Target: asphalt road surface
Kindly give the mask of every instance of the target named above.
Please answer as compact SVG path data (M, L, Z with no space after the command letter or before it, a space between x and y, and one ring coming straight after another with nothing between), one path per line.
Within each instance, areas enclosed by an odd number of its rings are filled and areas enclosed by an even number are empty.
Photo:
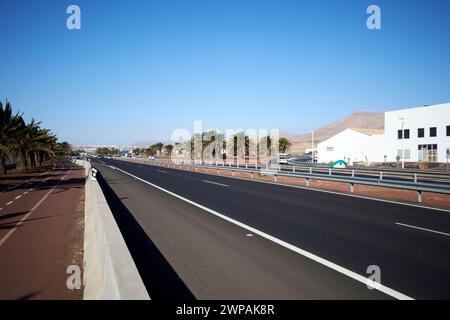
M304 189L132 163L108 159L92 161L102 174L101 184L152 299L190 298L209 299L431 299L450 298L450 212ZM369 290L364 280L379 269L381 287Z

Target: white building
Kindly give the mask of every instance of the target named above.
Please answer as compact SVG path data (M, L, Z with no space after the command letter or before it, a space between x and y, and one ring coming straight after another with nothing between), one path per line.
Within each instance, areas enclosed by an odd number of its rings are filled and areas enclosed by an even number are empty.
M366 163L375 162L383 162L385 154L382 152L383 148L383 138L384 140L383 130L356 128L349 128L318 144L317 149L317 157L319 163L327 163L339 160L343 160L350 164L354 162L362 162Z
M385 112L384 134L378 130L360 129L347 129L328 139L318 144L318 161L326 163L338 160L343 160L350 164L354 162L394 162L402 159L403 155L405 162L446 162L450 152L450 103Z
M402 157L402 150L404 150L404 156L405 162L408 161L416 162L420 161L435 162L447 162L447 151L450 147L450 103L442 104L385 112L385 148L389 161L395 161L397 156Z

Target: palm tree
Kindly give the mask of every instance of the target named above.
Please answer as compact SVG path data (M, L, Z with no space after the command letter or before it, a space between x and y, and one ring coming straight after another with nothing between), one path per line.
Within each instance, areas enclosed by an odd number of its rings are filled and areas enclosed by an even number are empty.
M279 140L279 151L283 153L285 153L289 150L292 145L292 143L285 137L280 137Z
M174 147L173 145L169 144L167 145L165 145L164 148L168 156L170 157L172 153L172 151Z
M0 100L0 174L7 174L6 160L10 160L10 154L8 146L11 136L15 130L16 118L18 116L13 116L11 104L7 100L4 107Z

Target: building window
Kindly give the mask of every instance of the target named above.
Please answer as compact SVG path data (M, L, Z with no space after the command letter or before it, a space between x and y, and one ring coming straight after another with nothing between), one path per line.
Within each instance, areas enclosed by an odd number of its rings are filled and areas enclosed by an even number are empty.
M418 131L418 138L423 138L424 136L424 128L419 128Z
M400 158L401 161L402 157L403 151L404 153L404 160L409 160L410 158L410 149L404 149L402 152L402 149L398 149L398 153L397 153L399 158Z
M398 130L398 139L403 139L403 137L402 130Z
M450 125L448 126L446 126L446 136L450 136Z
M409 129L405 129L404 132L403 137L404 135L404 139L409 139L410 137L410 131Z
M334 151L334 147L327 147L326 150L329 151Z
M437 160L437 144L424 144L422 145L418 145L418 161L420 162L424 161L429 162L436 162Z
M430 127L430 137L436 137L437 135L437 128L435 127Z

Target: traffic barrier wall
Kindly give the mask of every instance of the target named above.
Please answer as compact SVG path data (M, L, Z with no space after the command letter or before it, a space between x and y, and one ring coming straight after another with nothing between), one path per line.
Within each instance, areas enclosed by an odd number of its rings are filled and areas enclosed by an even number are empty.
M85 168L85 175L86 179L85 190L85 221L84 244L84 272L83 276L84 288L83 300L117 300L121 299L130 300L149 300L149 296L130 253L104 196L100 186L97 181L92 175L92 169L88 161L80 160L76 160L75 163Z

